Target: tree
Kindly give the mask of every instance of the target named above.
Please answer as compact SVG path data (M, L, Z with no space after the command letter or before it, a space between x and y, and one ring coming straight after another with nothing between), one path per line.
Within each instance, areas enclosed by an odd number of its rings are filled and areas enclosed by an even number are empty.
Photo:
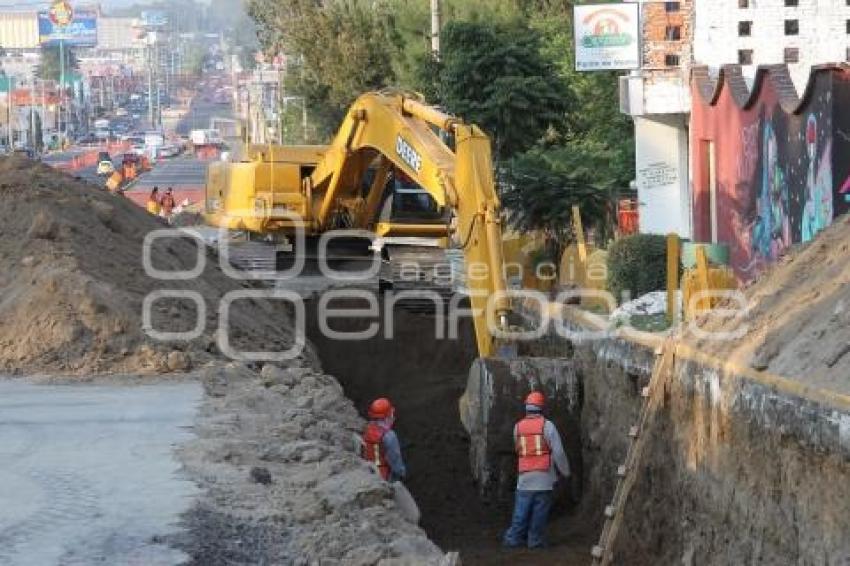
M256 22L261 46L272 55L284 53L299 63L297 70L290 75L289 89L307 98L314 119L325 136L330 135L337 127L346 110L356 97L366 91L379 89L396 84L393 60L400 38L394 30L392 14L382 9L382 3L363 0L331 0L321 3L314 0L249 0L248 13Z
M478 124L493 137L495 159L507 158L529 149L542 139L549 129L561 126L570 103L570 93L550 62L541 55L541 38L537 32L521 22L509 24L495 24L483 22L452 22L445 27L442 34L442 55L437 76L438 86L435 90L440 93L441 102L449 111Z
M501 169L500 180L502 202L509 224L521 231L542 231L552 243L557 252L553 257L560 257L560 251L574 236L572 232L572 206L578 205L589 228L594 226L603 238L610 229L609 213L616 190L616 180L604 176L604 163L610 159L610 153L603 147L586 145L581 147L569 146L539 147L514 157Z
M59 81L62 66L60 59L60 48L57 46L43 46L41 49L41 61L36 70L36 75L43 80L48 80ZM68 80L68 75L74 70L78 69L78 60L72 48L64 46L64 68L66 76L65 81L67 86Z

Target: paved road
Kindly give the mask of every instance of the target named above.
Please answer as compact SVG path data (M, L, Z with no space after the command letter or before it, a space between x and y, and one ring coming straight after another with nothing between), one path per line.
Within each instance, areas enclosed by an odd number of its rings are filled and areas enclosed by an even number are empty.
M98 146L76 146L67 150L59 152L55 152L44 156L41 159L45 164L53 166L71 161L75 157L89 152L98 150ZM82 179L90 183L102 186L105 182L105 178L97 176L97 166L90 166L68 172L69 174ZM116 159L112 160L117 163Z
M151 171L142 175L134 185L133 190L144 190L148 193L153 186L159 186L162 191L168 187L184 187L201 188L205 186L208 162L199 161L189 154L181 157L159 161Z
M186 557L175 549L152 542L152 537L173 532L179 514L189 506L195 493L194 485L180 478L172 447L188 438L187 432L202 394L200 386L194 383L135 386L43 386L0 381L0 566L119 564L159 565L180 563Z

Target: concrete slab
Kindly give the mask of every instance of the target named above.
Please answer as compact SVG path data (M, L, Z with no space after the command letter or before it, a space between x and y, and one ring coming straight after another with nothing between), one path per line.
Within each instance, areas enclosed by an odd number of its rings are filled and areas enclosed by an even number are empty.
M203 390L195 383L118 386L83 385L49 386L0 380L0 561L0 565L103 564L135 564L158 565L181 563L186 555L152 539L175 532L180 513L187 509L196 493L195 485L179 476L180 467L172 448L186 440Z

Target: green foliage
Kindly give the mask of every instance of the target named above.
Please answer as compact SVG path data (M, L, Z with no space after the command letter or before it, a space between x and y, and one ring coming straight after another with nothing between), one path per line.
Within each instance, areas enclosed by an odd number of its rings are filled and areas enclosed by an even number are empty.
M498 24L470 22L454 22L447 24L442 33L443 54L437 77L443 105L449 110L480 126L492 136L495 159L506 158L529 149L542 138L550 128L556 127L563 121L570 97L566 86L554 72L553 65L541 56L541 38L537 33L519 20L511 24Z
M324 133L329 136L338 126L340 120L353 100L365 91L374 90L395 84L394 60L400 39L393 24L393 16L385 11L380 3L363 0L332 0L322 3L311 0L249 0L248 12L256 20L261 44L268 51L299 55L301 63L293 78L292 91L307 97L312 115Z
M619 239L609 249L607 262L608 274L608 289L618 300L622 298L624 292L629 292L631 298L636 298L650 292L666 289L666 271L667 267L666 248L666 238L662 235L639 234Z
M351 102L362 92L393 85L423 93L426 100L481 126L492 139L510 221L521 229L542 229L560 242L569 237L571 205L579 204L586 225L595 227L603 239L612 226L607 204L634 178L633 126L630 119L619 112L618 81L615 73L577 73L574 68L571 0L442 0L441 61L431 56L429 2L419 0L248 0L249 13L257 24L260 43L268 53L287 53L300 63L291 68L286 84L287 93L306 96L313 130L318 128L320 142L334 132Z
M564 147L556 147L547 149L538 148L519 155L510 160L501 173L502 203L507 211L509 223L523 231L541 230L551 234L560 241L565 242L570 239L572 228L572 206L577 205L581 208L583 218L596 219L605 217L611 199L612 187L598 182L597 167L599 162L604 161L604 152L579 155Z
M60 56L60 48L58 47L42 47L41 52L41 61L36 70L36 75L39 79L58 81L60 80L61 65ZM64 49L64 56L65 64L64 68L66 85L69 81L71 72L78 68L78 61L73 49L66 46Z

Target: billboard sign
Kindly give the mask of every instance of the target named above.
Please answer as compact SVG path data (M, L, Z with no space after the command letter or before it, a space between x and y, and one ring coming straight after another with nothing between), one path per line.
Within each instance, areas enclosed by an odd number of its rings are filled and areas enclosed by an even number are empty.
M57 2L52 5L50 10L45 12L39 12L38 17L39 39L41 45L54 46L58 45L61 39L66 46L79 47L93 47L97 45L97 12L90 10L71 10L67 2Z
M66 27L72 23L74 14L72 6L66 0L58 0L52 4L48 12L48 16L51 22L57 27L62 28Z
M641 68L639 32L639 5L634 3L578 5L574 7L574 27L576 66L577 71L626 70Z
M168 26L168 16L164 11L156 10L146 10L141 12L141 25L145 28L162 28Z

